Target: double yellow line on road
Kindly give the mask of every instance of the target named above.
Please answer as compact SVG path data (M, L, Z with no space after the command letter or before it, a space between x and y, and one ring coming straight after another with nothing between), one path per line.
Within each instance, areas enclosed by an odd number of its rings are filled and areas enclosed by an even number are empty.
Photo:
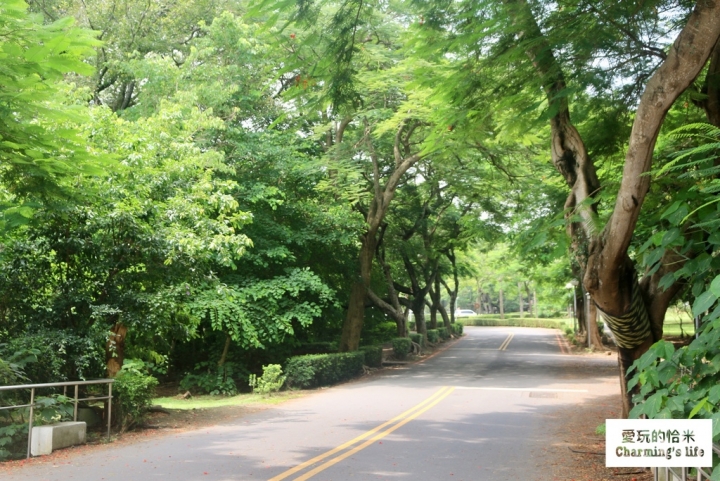
M309 460L270 479L269 481L280 481L319 462L342 452L343 453L334 457L294 480L296 481L304 481L365 448L416 418L436 405L453 392L455 388L445 386L424 401L388 421L341 445ZM370 439L346 451L344 450L370 437Z
M499 350L506 350L509 344L512 340L514 336L514 333L511 333L505 340L498 349Z

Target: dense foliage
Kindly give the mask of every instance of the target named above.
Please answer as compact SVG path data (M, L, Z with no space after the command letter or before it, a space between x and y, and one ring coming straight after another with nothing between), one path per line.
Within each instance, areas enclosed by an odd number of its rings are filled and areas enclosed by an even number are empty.
M562 315L574 296L563 286L574 278L576 295L609 312L621 312L634 289L642 289L651 335L620 352L625 370L639 357L629 385L636 397L632 415L718 418L718 340L720 309L719 205L720 45L704 48L719 17L710 4L654 0L635 5L613 2L366 1L266 0L249 7L235 0L181 0L166 4L136 1L6 0L0 10L0 383L41 382L117 376L122 428L141 422L155 379L178 382L187 391L229 395L250 387L269 393L282 385L281 364L291 388L337 383L383 361L381 344L394 345L398 358L423 345L462 334L462 324L494 325L496 317L455 322L457 308L500 317L517 311L518 324L551 326L542 318ZM671 303L687 304L702 323L697 340L677 350L662 342L640 356L661 335L665 312ZM686 86L664 84L659 70L689 63ZM22 432L4 413L0 419L0 451ZM643 91L679 89L664 110L645 100ZM689 19L706 29L688 55L682 34ZM635 135L635 122L658 127L648 135Z

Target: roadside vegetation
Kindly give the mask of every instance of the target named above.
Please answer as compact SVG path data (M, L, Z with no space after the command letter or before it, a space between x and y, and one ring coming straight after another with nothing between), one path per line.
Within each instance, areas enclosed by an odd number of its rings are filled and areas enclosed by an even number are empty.
M568 329L573 310L578 319L574 340L601 345L603 319L610 330L634 326L620 342L624 416L711 417L720 436L717 348L720 329L720 211L717 162L720 148L720 4L711 2L585 2L275 1L6 0L0 3L0 270L0 383L7 385L109 377L117 379L117 431L142 425L156 384L174 383L182 394L234 397L252 390L266 396L284 386L315 387L343 381L378 365L380 345L399 359L462 333L462 325L527 325ZM0 411L0 459L21 456L28 411ZM41 393L36 423L67 419L68 398L58 390ZM2 405L27 403L27 391L0 394Z

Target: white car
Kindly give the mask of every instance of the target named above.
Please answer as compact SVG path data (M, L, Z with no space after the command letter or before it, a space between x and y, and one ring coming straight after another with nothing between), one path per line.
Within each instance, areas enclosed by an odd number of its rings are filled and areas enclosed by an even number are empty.
M459 318L477 316L476 312L475 312L471 310L465 309L463 310L459 310L455 311L455 318Z

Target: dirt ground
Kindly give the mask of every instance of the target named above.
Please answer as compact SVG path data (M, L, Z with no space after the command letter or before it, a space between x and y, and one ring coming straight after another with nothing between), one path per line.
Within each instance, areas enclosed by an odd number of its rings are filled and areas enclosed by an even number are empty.
M621 404L619 392L617 395L594 399L585 403L560 409L547 419L549 433L552 443L547 449L548 462L547 469L551 471L555 481L653 481L652 471L639 468L605 468L605 444L604 435L595 434L596 428L608 419L618 418Z

